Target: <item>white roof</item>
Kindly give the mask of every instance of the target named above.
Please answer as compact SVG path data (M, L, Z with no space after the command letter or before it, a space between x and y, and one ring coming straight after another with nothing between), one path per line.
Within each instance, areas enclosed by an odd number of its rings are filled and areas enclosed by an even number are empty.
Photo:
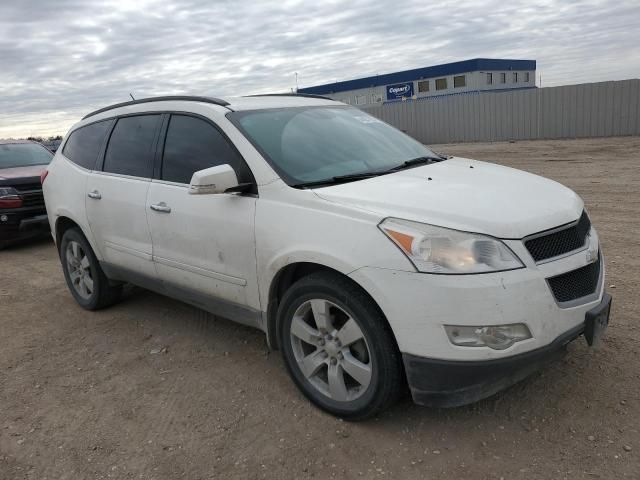
M274 95L272 96L267 95L263 96L233 97L223 99L229 103L228 108L235 111L275 108L280 108L306 106L311 106L336 105L342 103L328 99L316 98L301 96L283 96Z

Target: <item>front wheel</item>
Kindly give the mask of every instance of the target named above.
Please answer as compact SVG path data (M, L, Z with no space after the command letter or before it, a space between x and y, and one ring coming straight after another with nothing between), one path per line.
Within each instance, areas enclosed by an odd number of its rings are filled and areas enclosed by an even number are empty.
M120 297L122 285L110 285L109 281L102 269L90 245L80 230L75 228L71 228L65 232L61 240L60 249L60 257L66 282L71 293L78 304L88 310L96 310L114 304Z
M294 381L304 394L319 407L337 416L351 420L359 420L372 416L386 408L394 402L402 388L402 371L399 354L392 334L381 312L368 295L349 280L336 274L323 272L310 275L293 284L285 295L279 309L281 332L280 343L288 370Z

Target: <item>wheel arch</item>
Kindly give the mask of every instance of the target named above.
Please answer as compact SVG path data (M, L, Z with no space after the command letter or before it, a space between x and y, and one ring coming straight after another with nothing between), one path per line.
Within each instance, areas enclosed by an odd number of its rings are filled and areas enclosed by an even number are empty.
M82 225L67 215L61 215L56 218L54 229L54 232L56 245L60 250L61 241L63 236L66 231L72 228L78 228L90 245L99 261L102 260L99 250L95 246L92 236L87 234Z
M365 293L382 315L397 347L397 342L392 328L386 316L378 303L368 291L361 285L345 273L334 268L318 263L312 262L299 261L287 265L281 268L274 276L269 286L267 312L266 325L267 342L272 350L279 350L279 337L280 323L277 314L279 305L282 298L290 286L300 279L313 273L320 272L326 272L338 275L354 285Z

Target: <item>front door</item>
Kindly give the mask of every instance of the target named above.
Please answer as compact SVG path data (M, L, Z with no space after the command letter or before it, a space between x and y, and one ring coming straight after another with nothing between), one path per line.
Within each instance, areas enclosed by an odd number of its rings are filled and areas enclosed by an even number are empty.
M241 182L252 181L251 173L241 157L223 134L208 119L180 114L169 118L164 144L159 178L152 181L147 199L147 212L153 245L153 257L158 275L170 293L224 316L250 324L258 323L260 308L257 285L254 226L256 196L235 194L189 194L188 186L194 172L217 165L230 164Z

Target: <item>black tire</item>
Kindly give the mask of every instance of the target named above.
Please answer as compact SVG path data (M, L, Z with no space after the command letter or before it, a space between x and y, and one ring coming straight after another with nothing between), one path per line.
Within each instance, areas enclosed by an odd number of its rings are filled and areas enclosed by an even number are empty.
M119 300L122 292L122 284L112 285L104 273L90 245L81 231L77 228L71 228L66 231L61 239L59 253L66 282L69 289L76 302L82 307L88 310L98 310L110 306ZM72 242L79 244L89 263L88 270L94 285L92 291L88 296L84 297L77 291L71 279L70 266L66 258L66 252Z
M286 292L278 308L279 340L286 366L292 379L307 398L320 408L334 415L350 421L362 420L375 415L392 405L404 389L404 383L401 359L394 337L382 313L370 297L358 286L348 279L332 272L317 272L298 280ZM355 320L366 342L368 364L371 372L368 387L355 386L360 390L358 398L336 401L318 388L303 374L294 351L296 339L291 335L291 326L295 314L312 300L330 301L330 310L341 315L340 310ZM335 320L336 314L331 314L332 324ZM321 352L325 357L327 352Z

